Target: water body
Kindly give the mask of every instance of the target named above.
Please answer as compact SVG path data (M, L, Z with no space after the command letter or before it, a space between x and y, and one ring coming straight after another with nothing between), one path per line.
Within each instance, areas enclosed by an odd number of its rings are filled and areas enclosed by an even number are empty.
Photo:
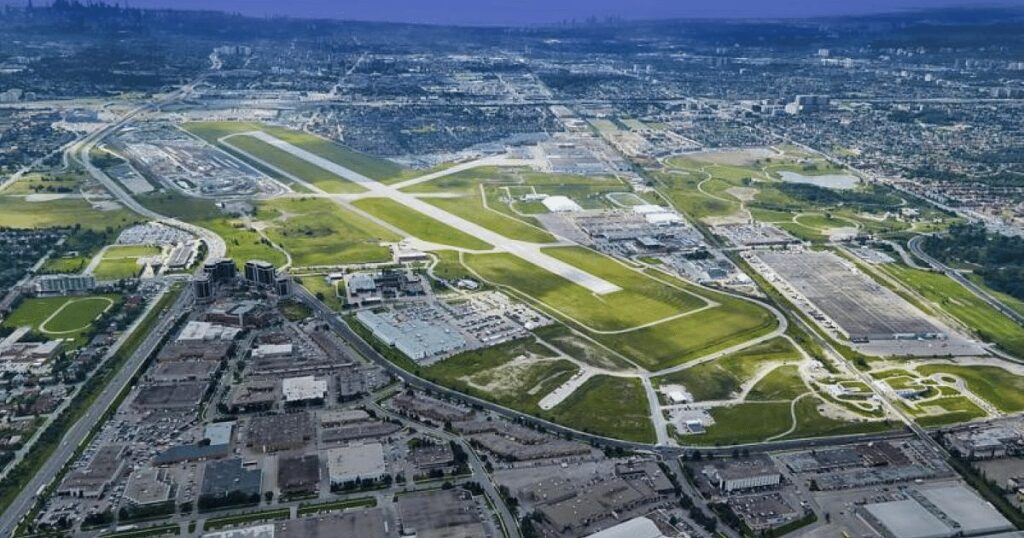
M809 176L794 172L788 171L778 171L779 174L784 182L811 184L821 187L842 190L852 189L856 187L859 182L858 178L852 175L838 174L815 175Z

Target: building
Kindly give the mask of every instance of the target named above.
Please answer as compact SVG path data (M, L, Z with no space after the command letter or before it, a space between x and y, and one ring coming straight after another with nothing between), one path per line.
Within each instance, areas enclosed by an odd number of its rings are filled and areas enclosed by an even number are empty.
M359 479L363 481L381 479L386 472L383 447L379 442L360 445L353 445L331 449L327 453L329 478L332 485L341 485Z
M48 372L53 361L60 353L62 340L52 340L44 342L19 342L22 338L31 332L31 327L25 326L16 329L0 342L0 372L27 373L25 372L40 373Z
M218 260L212 260L205 263L203 268L203 272L214 281L227 281L235 278L236 274L236 267L232 258L223 258Z
M637 517L624 522L589 536L589 538L666 538L657 526L654 521L646 517Z
M213 300L213 284L209 274L203 274L195 277L193 281L193 289L194 295L197 301L203 303L208 302Z
M96 287L96 279L91 275L56 274L58 275L42 275L36 279L35 284L37 292L41 294L62 294L74 292L90 291Z
M71 472L60 485L57 491L58 495L92 498L99 498L125 469L126 461L125 455L126 449L124 445L106 445L97 450L91 461L85 468Z
M556 195L554 196L546 196L541 202L549 211L554 213L565 212L574 212L581 211L582 207L568 197L560 195Z
M302 376L304 377L287 378L282 381L282 390L284 398L286 404L298 404L314 402L323 402L327 395L327 379L317 379L313 376Z
M278 473L277 482L282 496L295 496L316 493L320 482L320 469L319 458L315 453L303 456L281 457L278 463Z
M176 339L176 343L208 342L213 341L232 341L239 334L240 329L233 327L229 327L214 323L199 321L188 321Z
M781 474L769 458L765 457L752 457L744 459L718 462L705 466L702 472L711 484L726 493L735 491L771 487L779 485L781 481Z
M281 297L286 297L291 294L292 278L288 275L280 275L276 277L274 284L276 294Z
M220 461L208 462L204 467L200 498L200 505L211 502L216 505L218 501L234 496L258 500L262 484L262 471L258 469L248 469L239 457Z
M276 279L276 272L275 268L271 263L261 260L248 260L244 266L244 278L248 283L264 286L273 286Z
M369 310L362 310L356 314L356 319L372 332L374 336L385 344L395 348L414 361L421 362L431 358L453 353L465 349L467 345L466 339L446 325L436 324L417 319L399 319L393 314L387 313L379 314Z
M152 467L143 467L132 472L125 487L124 498L137 506L145 506L169 501L172 488L172 484L160 469Z
M858 511L862 518L881 536L888 538L951 538L955 536L980 536L1012 530L1014 526L992 506L967 487L959 485L934 488L906 490L906 498L863 505Z

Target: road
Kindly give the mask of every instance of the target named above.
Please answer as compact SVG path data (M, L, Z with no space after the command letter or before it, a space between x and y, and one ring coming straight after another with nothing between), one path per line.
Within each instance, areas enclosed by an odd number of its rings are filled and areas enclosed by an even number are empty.
M109 125L100 130L93 133L74 146L69 149L72 161L77 162L95 179L101 183L118 201L131 210L142 216L165 225L183 230L201 239L207 246L209 258L222 258L226 256L226 245L223 238L209 230L174 218L166 217L150 210L141 204L104 172L91 163L90 152L100 140L128 122L146 107L140 107L121 118L118 122Z
M192 302L190 287L186 287L166 314L162 316L129 358L77 422L67 430L61 443L0 517L0 536L12 536L20 520L30 511L36 500L36 493L43 487L49 485L72 459L78 448L124 388L128 385L146 360L156 349L161 340L170 330L178 318ZM140 316L131 331L126 331L115 345L111 347L104 359L109 360L125 341L128 334L136 329L145 316Z
M944 274L957 282L980 299L1020 325L1024 325L1024 316L1009 307L957 271L927 254L920 246L925 236L919 235L913 237L908 243L908 247L913 254L928 264L934 269Z

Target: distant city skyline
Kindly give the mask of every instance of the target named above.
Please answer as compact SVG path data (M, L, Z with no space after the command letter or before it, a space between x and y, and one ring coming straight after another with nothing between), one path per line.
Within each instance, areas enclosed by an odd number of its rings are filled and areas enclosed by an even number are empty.
M275 0L106 0L131 7L194 9L228 11L253 16L288 16L304 18L327 18L349 20L470 25L522 25L555 23L573 19L620 17L631 19L696 18L793 18L856 15L954 7L1024 7L1024 0L860 0L856 2L845 0L762 0L718 0L714 1L658 0L410 0L291 0L285 3ZM35 0L37 5L49 3L53 0Z

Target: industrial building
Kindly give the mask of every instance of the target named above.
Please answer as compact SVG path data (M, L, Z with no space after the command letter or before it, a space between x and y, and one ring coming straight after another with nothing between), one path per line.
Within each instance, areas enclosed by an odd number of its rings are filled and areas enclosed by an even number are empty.
M858 509L859 515L884 538L943 538L981 536L1011 530L1015 528L995 508L965 486L957 485L935 488L905 490L905 498L867 504Z
M287 378L282 381L282 391L284 398L286 404L298 404L314 402L323 402L327 395L327 379L317 379L313 376L302 376L304 377Z
M707 478L709 482L723 492L728 493L736 491L772 487L780 484L782 476L772 461L766 457L753 457L744 459L718 462L705 466L702 470L702 474Z
M353 445L331 449L327 453L329 478L332 485L341 485L357 480L370 481L380 479L386 472L383 446L379 443L369 443L360 445Z
M231 496L243 496L257 499L261 491L262 481L262 471L258 469L248 469L239 457L220 461L208 462L204 467L201 489L200 502L204 499L216 501Z
M394 313L384 313L380 314L364 309L356 315L357 320L370 330L376 338L386 344L395 348L414 361L421 362L433 357L450 354L466 348L467 342L461 335L445 325L438 325L419 319L401 317Z

